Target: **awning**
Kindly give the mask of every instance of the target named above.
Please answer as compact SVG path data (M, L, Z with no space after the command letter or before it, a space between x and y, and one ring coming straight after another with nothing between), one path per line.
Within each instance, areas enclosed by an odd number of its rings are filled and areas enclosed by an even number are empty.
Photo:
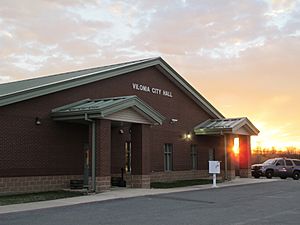
M194 131L196 135L207 135L226 134L230 134L251 135L257 135L260 131L252 124L248 118L244 117L241 118L236 118L214 119L210 119L205 121L198 125L194 128Z
M165 118L158 112L151 107L136 96L124 96L120 97L116 97L101 99L92 100L90 99L86 99L66 105L53 109L51 115L54 120L72 121L73 120L100 119L109 119L111 120L128 122L150 124L161 124Z

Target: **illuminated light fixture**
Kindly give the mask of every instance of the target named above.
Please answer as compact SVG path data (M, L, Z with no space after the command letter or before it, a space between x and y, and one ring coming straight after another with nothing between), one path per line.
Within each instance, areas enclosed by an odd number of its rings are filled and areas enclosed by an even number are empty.
M120 134L124 134L124 130L122 129L120 129L119 132Z
M183 139L188 140L186 141L191 140L192 136L191 133L187 133L189 134L184 134L183 137Z
M41 121L39 117L36 117L35 120L35 124L37 125L41 125Z
M170 124L174 124L174 123L178 122L178 119L174 118L170 119Z

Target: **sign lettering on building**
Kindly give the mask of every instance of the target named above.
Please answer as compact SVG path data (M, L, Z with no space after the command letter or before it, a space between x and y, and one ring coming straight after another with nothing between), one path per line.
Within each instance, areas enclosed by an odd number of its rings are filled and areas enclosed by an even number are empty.
M161 95L172 98L173 96L172 97L172 92L167 90L160 89L155 87L151 87L146 85L134 83L132 83L132 88L135 90L146 92L154 94Z

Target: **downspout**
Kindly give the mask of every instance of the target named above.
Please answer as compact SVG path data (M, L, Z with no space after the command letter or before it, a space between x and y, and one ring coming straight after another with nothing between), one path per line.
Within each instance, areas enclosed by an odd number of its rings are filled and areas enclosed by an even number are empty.
M95 120L93 120L89 119L87 113L85 113L85 121L91 122L92 128L92 174L91 189L94 193L96 190L96 124Z
M93 119L92 124L92 189L95 193L96 189L96 123Z

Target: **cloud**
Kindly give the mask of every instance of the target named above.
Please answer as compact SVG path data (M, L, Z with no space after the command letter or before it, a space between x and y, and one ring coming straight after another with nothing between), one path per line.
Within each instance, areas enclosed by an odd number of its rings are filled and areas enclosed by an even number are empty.
M166 54L178 55L195 54L200 51L211 51L218 48L221 56L227 56L226 51L230 48L239 44L241 49L245 48L244 43L250 43L254 40L261 37L265 28L262 20L264 20L264 7L259 4L254 4L250 3L247 5L242 4L238 5L233 2L228 1L228 4L214 4L210 1L201 1L201 4L197 4L195 1L193 5L186 1L186 6L183 7L180 1L175 1L174 4L159 5L149 16L148 24L145 24L145 29L137 35L132 41L142 51L157 51ZM252 11L256 13L251 14Z
M0 82L4 82L51 74L160 55L192 84L215 106L225 115L229 117L248 115L255 122L265 121L269 124L266 129L271 129L270 126L280 126L276 122L285 123L287 117L296 124L292 132L283 131L296 139L297 128L300 124L297 113L300 109L298 102L300 95L298 90L300 81L298 63L300 56L300 2L279 0L275 1L232 1L190 0L117 1L101 0L88 1L78 0L45 1L29 0L2 0L0 11Z
M0 83L4 83L9 81L10 79L10 77L8 76L1 76L0 74Z

